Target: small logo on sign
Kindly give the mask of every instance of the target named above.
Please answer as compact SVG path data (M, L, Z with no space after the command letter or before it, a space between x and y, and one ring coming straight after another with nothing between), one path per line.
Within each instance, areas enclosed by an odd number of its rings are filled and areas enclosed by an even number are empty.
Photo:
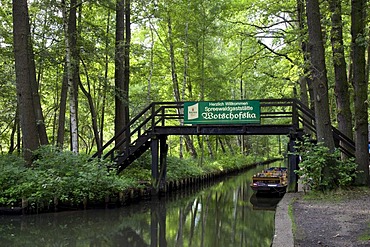
M198 119L197 118L199 117L198 110L198 103L196 103L196 104L188 106L188 120Z

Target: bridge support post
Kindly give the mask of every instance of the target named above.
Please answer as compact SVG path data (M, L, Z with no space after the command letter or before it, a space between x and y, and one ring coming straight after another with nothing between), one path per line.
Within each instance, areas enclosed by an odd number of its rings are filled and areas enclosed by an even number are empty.
M295 151L296 140L296 136L295 132L290 134L290 139L288 145L288 153L289 151L288 158L288 179L289 181L288 192L297 192L298 190L298 177L295 173L294 171L298 169L299 158L297 155L293 154L296 150Z
M166 186L167 165L167 158L168 148L168 144L166 143L167 137L166 135L160 137L160 160L160 168L159 166L160 171L158 185L160 190L164 190L165 192Z
M151 158L152 158L151 162L151 166L152 184L152 193L156 194L158 193L157 188L157 183L159 175L159 158L158 154L159 146L159 141L157 137L155 136L152 137L151 148Z
M152 193L157 194L158 194L160 190L165 188L166 179L167 165L167 158L168 146L166 142L168 136L164 135L160 135L162 136L152 138L151 149L152 162L151 166L152 174Z

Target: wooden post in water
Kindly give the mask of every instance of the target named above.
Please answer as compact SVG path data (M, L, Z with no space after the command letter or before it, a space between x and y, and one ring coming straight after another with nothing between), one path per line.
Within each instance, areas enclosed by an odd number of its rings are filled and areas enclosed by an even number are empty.
M157 188L159 176L159 171L158 173L159 167L159 154L158 156L159 148L159 141L157 137L155 136L152 137L151 148L151 155L152 161L151 166L152 184L152 194L157 194Z
M166 143L167 137L166 135L162 135L164 136L160 136L159 140L160 144L160 150L159 148L160 158L159 156L160 162L160 172L158 180L158 190L165 190L166 184L167 163L168 144Z
M152 139L151 147L152 161L152 193L157 194L158 194L160 190L165 188L167 168L167 158L168 146L166 142L167 138L167 136L166 135L162 135L158 137L154 136Z

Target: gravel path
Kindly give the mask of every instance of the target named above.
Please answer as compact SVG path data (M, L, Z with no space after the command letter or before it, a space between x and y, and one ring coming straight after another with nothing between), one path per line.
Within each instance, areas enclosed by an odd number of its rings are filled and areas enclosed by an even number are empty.
M356 192L348 193L348 195L337 201L327 200L308 200L302 198L303 193L296 193L298 194L292 205L295 228L294 237L294 246L305 247L323 246L330 247L361 247L370 246L370 192L369 190L360 193Z

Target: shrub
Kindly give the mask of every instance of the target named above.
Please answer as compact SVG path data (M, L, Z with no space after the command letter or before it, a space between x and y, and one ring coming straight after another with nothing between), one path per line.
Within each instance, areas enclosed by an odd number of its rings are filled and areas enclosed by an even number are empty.
M337 148L333 153L321 142L316 144L306 140L305 142L300 143L295 154L300 156L302 160L299 164L299 170L295 171L297 175L301 177L303 185L308 186L313 190L319 190L323 191L327 190L331 190L339 187L344 188L353 184L356 174L357 165L352 157L341 161L340 151Z
M117 176L116 171L109 171L107 167L112 164L108 161L103 161L98 159L90 160L89 156L61 150L52 146L43 146L34 152L34 161L31 168L26 168L24 160L22 158L12 155L2 155L0 158L0 185L2 189L0 196L0 205L7 206L19 206L23 197L31 206L38 207L38 204L49 205L55 201L79 204L87 199L95 201L103 199L108 194L118 193L134 185L133 179Z
M18 197L16 200L14 197L18 190L17 185L22 182L23 179L27 170L25 167L25 161L20 157L12 154L0 155L0 186L1 190L0 199L0 204L8 206L15 206L17 199L21 199Z
M167 180L178 180L186 178L196 177L202 175L203 173L203 169L197 165L196 160L191 159L182 159L175 157L172 156L167 158Z
M150 153L144 154L126 169L118 176L115 170L109 170L108 167L112 167L111 161L92 159L88 155L78 154L68 151L64 151L53 146L48 145L41 147L33 153L33 162L31 167L26 167L25 162L22 158L14 155L0 155L0 184L1 188L0 201L0 206L20 206L22 199L26 199L31 206L39 208L40 205L48 206L52 204L61 202L76 205L87 200L94 201L100 201L108 195L116 194L129 188L141 186L142 182L151 182L151 158ZM217 161L211 160L206 160L202 166L198 165L197 160L191 159L181 159L171 156L167 156L167 180L180 180L186 178L196 177L204 174L211 173L239 168L249 163L248 157L241 155L236 155L232 157L226 156Z
M135 180L139 182L146 181L151 181L151 157L149 152L146 152L140 157L134 161L131 165L121 172L121 174L122 178L127 179L131 179Z

